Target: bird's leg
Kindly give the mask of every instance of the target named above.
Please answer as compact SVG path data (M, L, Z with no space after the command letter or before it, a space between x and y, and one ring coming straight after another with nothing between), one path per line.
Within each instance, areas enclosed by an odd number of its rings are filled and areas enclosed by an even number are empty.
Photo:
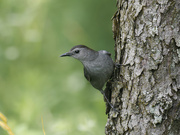
M102 93L106 100L113 110L119 112L119 111L115 109L113 105L111 104L106 96L104 91L102 90L99 91Z
M113 108L115 107L111 104L106 96L104 91L103 90L99 91L102 93L108 103L111 107L112 108Z

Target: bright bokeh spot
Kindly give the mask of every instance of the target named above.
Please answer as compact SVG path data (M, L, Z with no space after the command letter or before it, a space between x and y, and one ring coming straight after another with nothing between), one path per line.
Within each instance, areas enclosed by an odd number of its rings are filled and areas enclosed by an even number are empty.
M19 56L19 50L15 47L11 46L13 47L8 47L5 51L5 57L9 60L16 60Z

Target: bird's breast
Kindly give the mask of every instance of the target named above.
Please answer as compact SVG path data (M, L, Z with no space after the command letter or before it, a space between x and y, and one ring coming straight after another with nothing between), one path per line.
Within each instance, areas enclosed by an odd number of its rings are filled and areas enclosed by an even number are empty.
M113 63L112 59L108 60L104 59L98 59L94 61L85 62L83 63L85 72L84 71L86 79L88 79L93 86L94 88L95 86L95 88L100 90L111 76L113 72Z

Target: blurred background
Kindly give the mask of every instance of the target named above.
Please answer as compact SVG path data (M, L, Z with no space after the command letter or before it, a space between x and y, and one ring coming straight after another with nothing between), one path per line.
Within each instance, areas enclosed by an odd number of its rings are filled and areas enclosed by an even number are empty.
M59 55L68 51L75 45L84 44L96 50L106 50L112 53L113 60L114 58L114 43L112 35L112 25L111 18L116 10L116 0L27 0L1 0L0 3L0 111L7 117L9 126L16 135L43 135L41 117L43 117L46 135L103 135L107 117L105 114L105 105L102 94L92 87L85 79L83 73L83 67L80 62L72 58L60 58ZM0 135L7 135L7 132L0 127Z

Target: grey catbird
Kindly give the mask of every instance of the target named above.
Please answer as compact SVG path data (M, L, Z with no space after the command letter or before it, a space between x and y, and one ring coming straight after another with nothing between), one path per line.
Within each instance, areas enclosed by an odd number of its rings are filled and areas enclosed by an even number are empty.
M83 65L84 67L84 75L86 79L90 82L92 86L100 91L104 96L110 106L114 109L114 106L110 103L103 90L103 87L104 85L110 78L113 72L114 68L114 63L111 57L110 58L111 54L110 53L104 50L96 51L84 45L79 45L75 46L68 52L61 55L60 56L60 57L69 56L79 60Z

